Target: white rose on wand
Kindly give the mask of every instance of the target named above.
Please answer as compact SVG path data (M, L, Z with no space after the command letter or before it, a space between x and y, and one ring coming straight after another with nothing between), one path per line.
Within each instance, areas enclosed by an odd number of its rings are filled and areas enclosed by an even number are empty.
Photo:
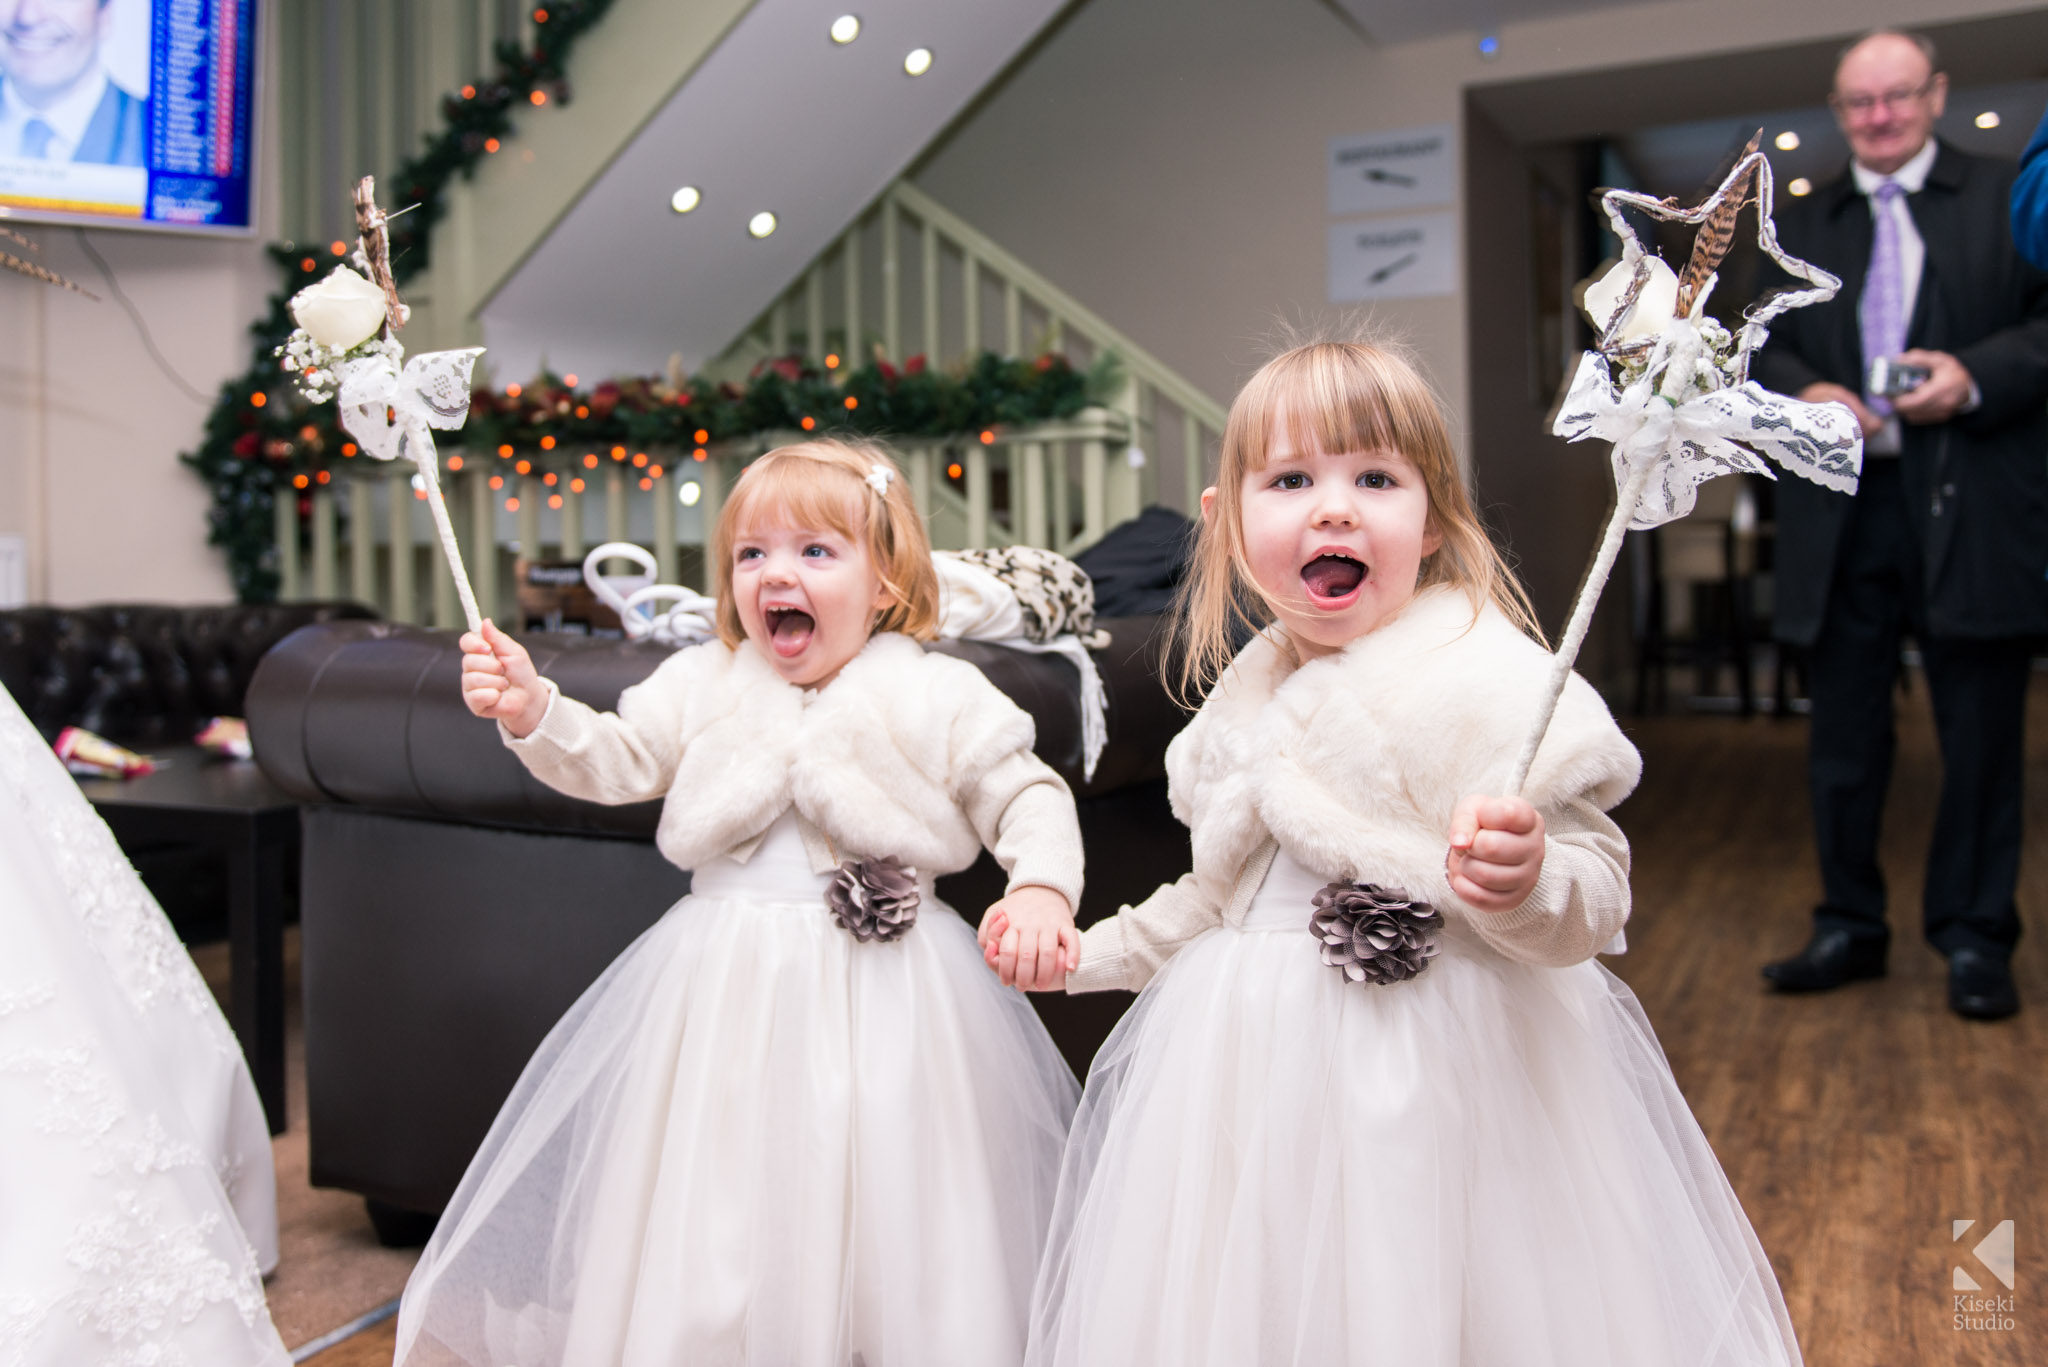
M338 266L324 279L294 294L289 306L295 322L321 345L338 352L350 350L376 334L386 320L386 301L382 290L346 266Z
M1652 255L1644 258L1649 272L1632 310L1615 340L1623 344L1658 335L1676 313L1679 283L1676 273L1660 258ZM1624 261L1611 268L1602 276L1586 286L1582 305L1590 320L1604 332L1610 326L1635 276L1635 267ZM1711 280L1696 300L1691 314L1695 320L1702 316L1704 302L1711 289Z

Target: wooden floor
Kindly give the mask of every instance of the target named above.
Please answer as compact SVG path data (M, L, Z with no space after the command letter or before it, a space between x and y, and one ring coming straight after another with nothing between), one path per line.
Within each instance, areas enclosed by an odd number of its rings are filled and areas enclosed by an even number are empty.
M1646 756L1644 786L1617 814L1634 843L1636 912L1627 955L1609 962L1643 1000L1681 1084L1774 1262L1807 1358L1812 1367L1942 1367L1946 1364L2048 1364L2048 1300L2038 1296L2036 1240L2048 1235L2048 1201L2040 1159L2048 1150L2048 946L2048 688L2037 687L2030 717L2028 852L2020 905L2037 927L2014 961L2026 1010L2011 1022L1966 1023L1945 1010L1943 964L1918 938L1918 886L1939 772L1921 692L1908 699L1887 830L1887 868L1898 904L1891 977L1816 997L1784 997L1765 992L1758 965L1803 943L1816 893L1804 792L1804 722L1697 717L1650 718L1629 727ZM1954 1266L2013 1299L2009 1332L1964 1332L1953 1327ZM2001 1220L2013 1220L2018 1254L2017 1290L2007 1293L1968 1251ZM395 1329L390 1321L310 1360L318 1367L386 1367ZM1951 1221L1976 1220L1975 1231L1952 1245Z

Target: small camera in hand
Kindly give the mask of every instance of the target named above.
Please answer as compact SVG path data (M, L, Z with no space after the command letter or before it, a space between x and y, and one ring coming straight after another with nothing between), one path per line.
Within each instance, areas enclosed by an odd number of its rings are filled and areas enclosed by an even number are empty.
M1927 366L1902 362L1895 358L1878 357L1871 362L1868 391L1871 395L1892 398L1906 394L1916 389L1931 377L1931 369Z

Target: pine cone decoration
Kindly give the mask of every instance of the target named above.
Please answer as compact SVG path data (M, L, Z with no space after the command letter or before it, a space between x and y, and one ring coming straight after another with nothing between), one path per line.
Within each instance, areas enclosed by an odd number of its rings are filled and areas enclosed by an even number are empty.
M827 904L838 923L860 942L895 940L915 924L920 897L916 870L889 856L863 860L846 860L838 869L826 894Z
M1322 962L1340 970L1349 981L1377 985L1397 983L1418 976L1438 951L1443 918L1429 903L1411 901L1403 891L1374 885L1334 882L1314 896L1310 929L1320 945Z

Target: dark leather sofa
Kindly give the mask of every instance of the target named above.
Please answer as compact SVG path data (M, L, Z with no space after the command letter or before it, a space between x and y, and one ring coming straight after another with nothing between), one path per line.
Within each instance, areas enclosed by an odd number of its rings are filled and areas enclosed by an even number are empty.
M664 862L651 843L659 804L606 808L568 798L538 783L460 701L455 635L384 623L346 622L305 629L278 645L256 674L247 707L258 758L271 779L304 801L302 951L311 1181L364 1194L381 1233L397 1242L445 1204L519 1071L554 1022L615 956L689 888L688 875ZM1096 655L1110 694L1110 740L1092 782L1081 782L1079 692L1070 663L965 641L932 646L975 663L1036 718L1039 752L1076 791L1090 860L1081 923L1087 924L1187 869L1187 834L1169 815L1163 773L1163 750L1184 719L1158 682L1156 618L1105 621L1114 642ZM537 665L571 696L605 709L666 656L663 648L569 636L526 636ZM1078 1073L1129 1000L1124 994L1033 998ZM940 895L971 917L1001 893L1001 873L986 855L976 867L940 882Z
M262 656L280 640L309 623L377 617L373 609L347 602L303 602L286 604L180 606L137 604L21 608L0 611L0 682L46 738L74 724L124 745L142 748L188 744L200 726L213 716L241 716L248 685Z

